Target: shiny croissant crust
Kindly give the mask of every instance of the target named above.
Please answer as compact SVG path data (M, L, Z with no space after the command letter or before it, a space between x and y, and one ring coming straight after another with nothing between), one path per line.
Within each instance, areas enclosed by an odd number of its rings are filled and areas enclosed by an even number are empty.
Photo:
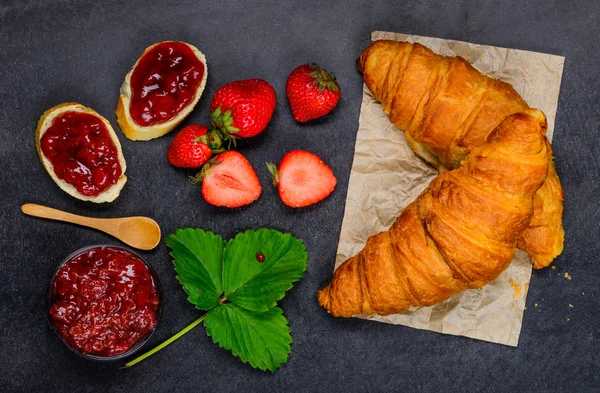
M365 83L382 105L391 122L404 131L407 140L415 152L441 170L457 168L473 148L483 145L492 131L506 116L528 108L527 104L509 84L483 75L462 58L441 56L419 44L383 40L374 42L362 52L357 62L358 69L363 73ZM527 228L519 237L518 246L530 254L535 268L547 267L562 251L564 236L562 218L564 194L552 161L547 180L536 195L534 202L534 216Z
M460 168L441 173L415 201L408 205L389 230L369 238L363 250L340 266L335 272L331 284L319 292L319 303L333 315L347 317L362 313L386 315L401 312L412 306L426 306L435 304L467 288L479 288L495 279L509 264L514 254L518 238L528 226L533 215L534 196L546 179L551 161L551 147L545 136L547 125L545 115L540 110L528 109L509 116L489 135L482 146L473 148Z

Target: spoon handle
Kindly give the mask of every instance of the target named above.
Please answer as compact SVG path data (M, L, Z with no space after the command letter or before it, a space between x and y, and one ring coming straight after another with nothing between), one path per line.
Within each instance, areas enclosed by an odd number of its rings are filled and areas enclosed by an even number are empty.
M80 225L105 231L103 223L100 219L76 215L52 208L36 204L29 203L22 205L21 209L23 213L32 216L66 222Z

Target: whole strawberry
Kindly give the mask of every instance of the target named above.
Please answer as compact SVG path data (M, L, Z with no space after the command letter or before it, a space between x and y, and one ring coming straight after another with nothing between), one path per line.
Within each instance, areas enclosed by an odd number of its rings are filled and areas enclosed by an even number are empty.
M301 150L294 150L287 153L281 161L278 168L272 163L266 163L268 169L271 173L273 178L273 183L278 189L279 194L282 201L285 205L296 208L308 206L320 201L328 196L334 190L336 183L336 179L331 169L316 155L307 151Z
M304 122L324 116L333 110L336 106L340 98L341 92L334 73L330 73L315 63L309 63L295 68L288 77L286 85L286 92L294 118L299 122Z
M240 153L233 150L229 150L218 155L205 164L200 173L193 178L192 182L202 182L202 194L205 200L212 205L233 208L243 206L249 204L254 201L260 196L262 189L257 176L249 161Z
M217 89L211 102L211 117L214 128L222 132L223 141L231 140L237 137L246 138L254 136L262 132L267 126L273 114L276 104L276 94L274 88L267 82L261 79L249 79L228 83Z
M167 155L169 162L176 167L189 168L198 168L206 163L212 157L213 152L209 146L207 138L207 128L201 125L189 125L181 130L174 138L168 150Z

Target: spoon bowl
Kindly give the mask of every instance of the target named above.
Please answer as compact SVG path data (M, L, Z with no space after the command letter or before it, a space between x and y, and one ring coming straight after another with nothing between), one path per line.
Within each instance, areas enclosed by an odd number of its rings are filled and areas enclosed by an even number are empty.
M119 235L115 236L125 243L133 247L144 250L150 250L156 247L160 240L161 235L160 228L155 221L147 217L139 216L131 217L117 219L119 221L117 229Z
M143 250L150 250L156 247L160 241L161 233L159 225L153 220L147 217L140 216L116 218L97 218L81 216L69 213L59 210L36 204L24 204L21 208L23 213L32 216L66 222L84 226L102 231L114 237L132 247Z

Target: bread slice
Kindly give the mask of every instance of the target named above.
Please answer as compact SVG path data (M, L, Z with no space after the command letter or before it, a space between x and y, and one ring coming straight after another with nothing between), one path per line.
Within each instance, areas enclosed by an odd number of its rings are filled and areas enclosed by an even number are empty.
M43 114L38 122L35 137L37 150L41 161L44 167L50 176L61 189L70 195L78 199L98 203L111 202L119 196L121 190L127 181L127 177L125 176L126 164L122 151L121 145L117 136L110 123L102 116L93 110L75 102L68 102L56 106L48 110ZM66 112L80 112L92 114L103 121L114 144L117 149L118 155L118 160L122 170L122 174L116 183L108 187L96 196L86 196L82 194L72 185L59 178L54 171L53 163L43 154L41 147L41 138L47 130L53 123L55 118Z
M141 126L136 123L131 116L130 111L130 100L132 95L132 91L130 81L133 72L144 55L155 46L163 43L173 41L164 41L152 45L146 49L126 76L123 84L120 90L120 97L116 111L117 121L121 129L127 138L134 140L150 140L164 135L171 131L186 117L190 114L199 100L205 88L207 78L208 70L204 54L192 45L185 43L193 52L204 66L204 74L200 83L195 93L194 99L175 116L166 122L149 126Z

